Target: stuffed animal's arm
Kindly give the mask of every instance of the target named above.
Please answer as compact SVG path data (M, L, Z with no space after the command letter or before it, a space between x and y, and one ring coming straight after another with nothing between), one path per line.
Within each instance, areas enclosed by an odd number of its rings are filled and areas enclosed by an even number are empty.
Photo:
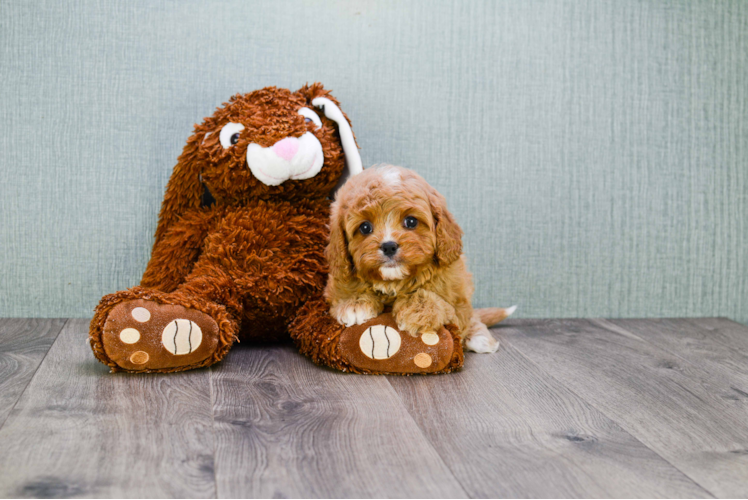
M192 269L201 252L204 240L211 229L217 222L220 215L216 210L196 209L187 212L169 228L154 244L150 260L141 281L141 286L155 289L166 292L171 292L179 286Z

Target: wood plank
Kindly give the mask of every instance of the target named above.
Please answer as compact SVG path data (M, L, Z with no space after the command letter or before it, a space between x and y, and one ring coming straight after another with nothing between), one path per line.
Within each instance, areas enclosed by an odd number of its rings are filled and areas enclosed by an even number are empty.
M1 318L0 323L0 429L6 420L12 409L28 384L36 370L65 323L65 319L19 319Z
M748 343L748 328L734 323L727 328L720 329L722 335L732 334L733 340L718 341L720 334L699 325L699 321L684 319L637 319L617 320L596 320L592 322L609 329L621 328L695 365L719 382L714 389L721 397L742 410L748 412L748 349L742 349L737 340L742 329L743 343Z
M208 369L178 374L154 375L109 374L107 368L94 359L87 342L88 320L70 320L64 327L0 432L0 497L206 497L215 495L211 406Z
M460 372L440 377L390 378L390 382L405 402L406 407L471 497L541 497L615 497L638 498L663 497L702 497L710 495L670 464L524 357L513 347L504 342L499 352L493 355L468 354L464 369Z
M316 366L296 352L291 345L237 346L224 362L212 368L216 438L216 478L219 497L464 497L465 493L402 405L400 399L384 377L345 374Z
M748 354L748 326L733 321L726 318L690 318L686 320L710 332L709 338L726 346L739 351L743 354Z
M587 320L514 320L502 329L503 337L526 357L597 408L712 494L721 497L746 497L748 492L748 421L744 408L720 396L720 381L695 365L622 329L606 329Z

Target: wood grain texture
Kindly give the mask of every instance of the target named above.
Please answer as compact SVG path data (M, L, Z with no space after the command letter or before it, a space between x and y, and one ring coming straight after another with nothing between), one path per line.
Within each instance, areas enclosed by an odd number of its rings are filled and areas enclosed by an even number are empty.
M215 495L209 372L205 370L180 374L148 375L109 374L107 369L93 358L87 342L88 320L70 320L63 329L0 432L0 497L206 497Z
M526 357L595 407L711 493L720 497L744 497L748 495L748 424L744 402L721 397L729 391L715 377L688 361L647 341L646 336L631 333L621 328L608 329L586 320L571 320L523 321L515 320L502 330L503 337Z
M65 323L64 319L0 319L0 429L16 402L29 382Z
M710 340L721 343L723 345L744 355L748 353L748 328L744 325L737 323L726 318L694 318L692 319L682 320L696 325L708 331Z
M496 355L468 354L463 371L445 377L389 378L391 383L416 421L471 497L533 498L620 497L639 498L662 497L701 497L710 495L691 480L604 415L525 358L513 347L504 343Z
M748 328L722 318L680 320L510 320L494 331L504 344L497 355L469 354L464 371L437 377L365 377L334 372L313 365L290 346L237 346L224 361L208 370L166 375L112 375L89 354L86 320L68 320L34 373L30 371L64 322L11 320L0 321L0 361L10 355L14 362L0 364L1 383L17 395L0 433L0 497L675 497L748 497L748 396L745 356L748 351Z
M632 333L696 366L710 376L710 381L714 387L714 392L724 399L734 401L734 405L748 414L748 341L748 327L727 321L727 326L716 331L700 325L699 320L673 319L638 319L626 320L616 319L614 320L592 320L596 324L609 329L621 328Z
M297 353L292 346L236 347L223 362L212 369L216 439L216 478L219 497L464 497L465 493L403 406L398 396L384 377L343 374L318 367Z

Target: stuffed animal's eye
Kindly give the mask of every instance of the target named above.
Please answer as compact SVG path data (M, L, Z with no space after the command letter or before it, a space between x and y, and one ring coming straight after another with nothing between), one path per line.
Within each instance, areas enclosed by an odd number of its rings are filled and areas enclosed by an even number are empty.
M240 132L245 128L242 124L238 123L230 122L222 128L219 136L221 145L225 149L227 149L238 142L240 136Z
M308 108L302 108L297 112L304 117L306 123L313 122L315 125L315 129L319 129L322 125L321 121L318 115L312 110Z
M367 221L365 222L364 222L359 226L359 230L361 234L366 235L371 234L373 231L373 227L371 223Z
M403 226L409 229L413 229L418 226L418 221L415 217L409 216L407 216L404 220L403 224L405 225Z

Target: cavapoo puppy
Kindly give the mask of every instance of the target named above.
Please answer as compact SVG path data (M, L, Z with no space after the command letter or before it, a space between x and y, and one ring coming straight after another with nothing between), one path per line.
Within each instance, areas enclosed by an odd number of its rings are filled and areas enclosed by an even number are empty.
M332 208L329 244L326 251L330 272L325 293L333 317L346 326L364 323L382 313L385 307L390 307L400 330L414 336L437 331L445 324L457 325L466 348L475 352L490 353L498 350L499 342L493 338L487 327L499 322L514 312L516 306L507 309L491 308L474 310L470 304L474 288L462 251L462 231L447 208L445 199L419 175L409 169L388 165L372 167L353 177L337 192Z

